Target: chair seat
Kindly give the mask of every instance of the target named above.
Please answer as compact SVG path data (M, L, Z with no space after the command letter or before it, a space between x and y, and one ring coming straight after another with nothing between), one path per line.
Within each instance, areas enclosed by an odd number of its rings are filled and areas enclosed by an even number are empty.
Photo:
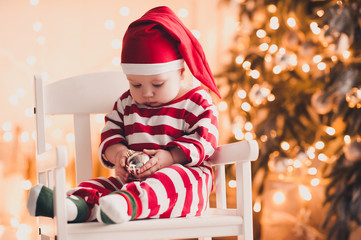
M206 213L199 217L192 217L165 219L149 219L135 220L121 224L105 225L101 223L95 222L68 224L67 226L69 239L78 239L97 240L102 239L106 240L115 239L130 239L134 240L178 238L192 238L212 236L224 236L224 233L236 235L241 235L240 226L243 222L243 218L239 216L230 216L211 213Z

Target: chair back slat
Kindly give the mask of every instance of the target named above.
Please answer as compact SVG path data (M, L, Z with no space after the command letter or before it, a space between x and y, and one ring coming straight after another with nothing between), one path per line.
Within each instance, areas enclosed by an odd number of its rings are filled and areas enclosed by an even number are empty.
M82 182L91 179L93 176L92 155L91 136L90 118L89 114L74 114L74 125L75 147L76 181L77 186Z
M44 110L45 114L64 114L87 113L106 113L112 110L113 105L123 92L125 92L129 87L128 83L125 81L126 77L121 71L112 71L110 72L103 72L81 75L79 76L61 80L44 86L44 102L46 102Z

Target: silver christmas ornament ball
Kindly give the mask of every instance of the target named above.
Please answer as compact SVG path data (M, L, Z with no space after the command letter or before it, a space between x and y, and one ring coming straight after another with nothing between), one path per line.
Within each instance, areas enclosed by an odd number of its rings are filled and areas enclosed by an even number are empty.
M126 168L129 173L136 177L139 173L140 168L147 162L148 162L150 158L149 155L146 154L142 152L136 151L128 155L130 155L127 159Z

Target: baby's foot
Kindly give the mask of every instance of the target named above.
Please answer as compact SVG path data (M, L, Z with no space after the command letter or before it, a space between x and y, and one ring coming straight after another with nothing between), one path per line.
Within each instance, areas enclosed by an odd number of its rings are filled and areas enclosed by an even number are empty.
M100 198L99 201L99 208L97 214L97 220L100 222L108 224L114 224L126 222L130 220L131 220L131 216L128 215L128 204L126 199L121 192L122 191L116 191L118 192L113 192L113 193Z
M53 191L49 188L41 184L38 184L31 188L31 189L29 193L27 205L28 210L31 216L42 216L54 218L53 201Z
M53 195L53 190L41 184L38 184L31 188L29 193L27 205L28 210L31 216L41 216L54 218ZM75 196L70 196L65 199L67 215L67 222L83 222L87 219L88 213L88 207L86 203L82 198Z

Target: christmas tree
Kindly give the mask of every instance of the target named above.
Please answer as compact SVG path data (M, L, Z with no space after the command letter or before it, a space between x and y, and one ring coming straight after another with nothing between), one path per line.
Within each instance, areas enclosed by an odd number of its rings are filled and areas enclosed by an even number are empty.
M361 42L361 0L337 1L311 0L296 1L288 0L249 0L240 2L239 24L231 51L232 60L218 76L225 81L219 85L224 94L220 106L227 106L227 114L232 124L233 136L229 141L254 138L260 141L260 157L253 167L255 177L261 175L262 181L255 194L262 195L264 188L264 181L269 174L292 175L302 179L300 186L300 192L307 201L312 201L309 192L309 186L315 186L321 181L326 181L324 208L328 209L323 221L323 229L327 229L327 239L348 239L354 227L361 225L360 213L361 199Z

